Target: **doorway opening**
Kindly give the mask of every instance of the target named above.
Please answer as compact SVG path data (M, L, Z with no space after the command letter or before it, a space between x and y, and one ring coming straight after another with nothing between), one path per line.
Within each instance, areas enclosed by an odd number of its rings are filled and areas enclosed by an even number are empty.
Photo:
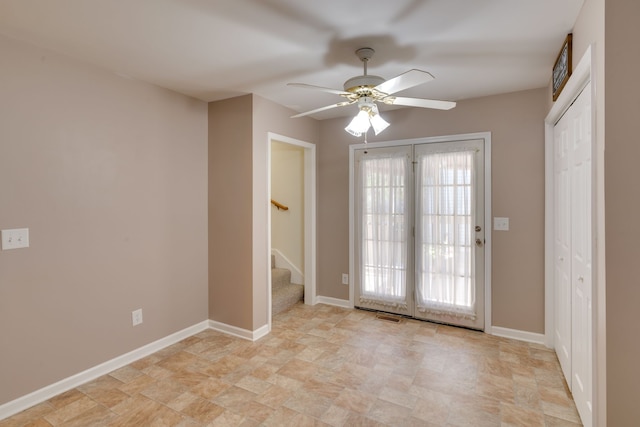
M268 137L268 199L272 201L271 207L268 211L268 249L269 265L287 271L285 281L304 286L304 304L315 305L316 286L316 153L314 144L269 132ZM274 284L270 273L268 281L268 310L269 328L274 312ZM289 299L296 299L290 296L296 291L292 287ZM278 163L274 166L274 158Z

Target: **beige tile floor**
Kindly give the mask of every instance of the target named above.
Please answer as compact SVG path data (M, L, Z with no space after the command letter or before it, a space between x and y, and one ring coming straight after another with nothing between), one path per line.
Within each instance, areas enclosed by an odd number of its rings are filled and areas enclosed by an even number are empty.
M555 354L542 346L490 336L479 332L405 319L398 324L376 318L375 313L319 305L312 307L300 304L275 317L271 334L255 343L207 330L140 360L0 422L0 427L17 426L385 426L573 426L581 425L574 404L564 382Z

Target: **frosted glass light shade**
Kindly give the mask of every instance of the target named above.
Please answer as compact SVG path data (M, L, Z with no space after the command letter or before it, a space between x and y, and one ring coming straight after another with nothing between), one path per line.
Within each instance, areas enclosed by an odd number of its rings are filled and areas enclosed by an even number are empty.
M368 112L364 110L360 110L345 129L349 133L357 137L361 136L362 134L367 132L367 131L371 125Z
M376 135L377 135L386 129L390 124L383 119L379 114L374 114L376 115L371 116L370 121L371 126L372 126Z

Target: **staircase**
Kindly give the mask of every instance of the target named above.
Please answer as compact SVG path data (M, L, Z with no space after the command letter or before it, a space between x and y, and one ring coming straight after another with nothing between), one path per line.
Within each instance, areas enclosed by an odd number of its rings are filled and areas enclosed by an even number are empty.
M283 268L276 268L275 263L275 256L271 255L272 279L272 315L275 315L286 310L299 302L304 300L304 285L296 284L291 283L291 271Z

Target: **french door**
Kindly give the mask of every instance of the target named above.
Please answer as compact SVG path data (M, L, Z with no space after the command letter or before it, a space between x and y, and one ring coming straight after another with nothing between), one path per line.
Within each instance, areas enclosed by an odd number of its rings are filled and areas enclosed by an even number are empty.
M484 140L470 140L419 144L379 148L365 148L354 150L355 239L356 243L354 289L356 306L479 329L484 327Z

